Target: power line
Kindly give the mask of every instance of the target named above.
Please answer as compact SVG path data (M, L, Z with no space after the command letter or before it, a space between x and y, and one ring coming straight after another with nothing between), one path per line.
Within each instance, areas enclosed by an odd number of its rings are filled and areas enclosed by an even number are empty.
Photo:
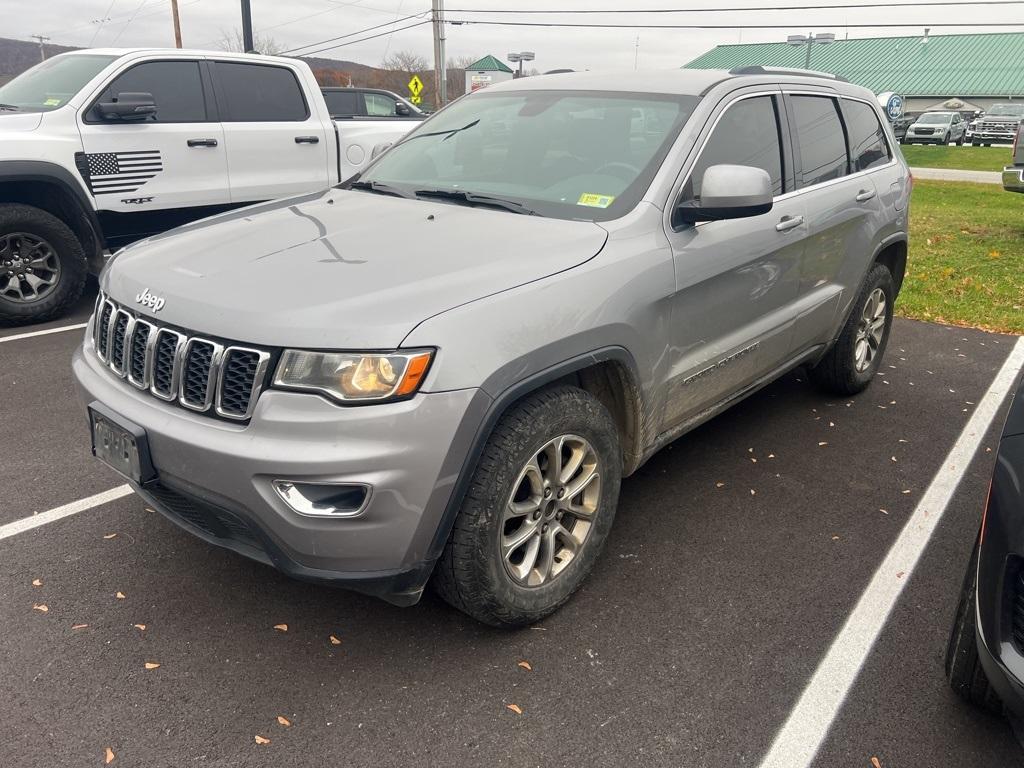
M376 34L345 42L339 43L325 47L295 55L299 57L313 56L318 53L363 42L391 34L403 31L427 24L431 23L430 19L417 22L397 29L387 30Z
M101 31L105 22L110 20L109 14L117 0L111 0L107 10L101 18L97 27L91 39L88 47L92 47L97 37Z
M664 8L628 9L525 9L517 8L484 10L462 8L448 9L450 13L496 14L518 14L522 15L563 14L583 15L644 14L706 13L764 11L851 9L862 9L914 7L971 6L999 6L1024 4L1024 0L930 0L914 0L913 2L843 3L845 4L776 6L755 6L716 8L690 8L668 9Z
M385 27L390 26L412 19L421 17L427 13L427 11L421 11L421 12L359 30L335 37L322 40L298 46L294 48L282 52L283 55L292 54L305 48L323 45L322 44L345 39ZM299 55L310 55L308 54L297 54Z
M712 29L716 30L755 29L791 29L806 25L806 23L774 24L716 24L704 23L682 24L637 24L549 22L527 22L461 19L446 19L445 23L453 25L475 25L529 27L574 28L647 29L692 29L697 30ZM926 22L904 23L871 23L853 24L842 22L833 24L817 21L812 22L816 26L833 26L853 29L858 28L917 28L926 27L933 28L956 27L1024 27L1024 20L1008 22Z

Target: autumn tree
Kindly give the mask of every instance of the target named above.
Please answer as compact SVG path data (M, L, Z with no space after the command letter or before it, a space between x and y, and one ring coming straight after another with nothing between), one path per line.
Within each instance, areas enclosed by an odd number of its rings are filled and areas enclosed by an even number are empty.
M242 32L238 27L230 31L221 30L221 38L217 45L221 51L245 52L245 48ZM272 36L255 33L253 39L253 47L256 52L267 55L276 55L281 53L285 50L285 46L277 41Z

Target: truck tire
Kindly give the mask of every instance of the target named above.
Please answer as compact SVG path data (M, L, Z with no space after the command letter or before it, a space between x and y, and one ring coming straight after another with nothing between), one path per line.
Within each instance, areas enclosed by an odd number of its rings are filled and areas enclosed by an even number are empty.
M975 609L978 548L976 543L968 565L947 647L945 659L945 672L950 685L954 692L969 703L995 714L1002 713L1002 704L990 685L978 656Z
M24 204L2 204L0 208L0 325L18 325L49 320L62 314L81 297L87 274L87 263L81 243L65 223L46 211Z
M809 376L824 391L843 396L859 393L869 385L881 363L890 334L896 292L891 274L885 265L875 263L869 271L854 303L852 311L835 344L816 366L810 369Z
M491 626L510 628L535 623L559 609L584 581L599 554L615 515L621 477L621 456L616 425L606 407L588 393L573 386L559 386L530 395L504 414L482 451L469 488L433 577L433 588L448 604Z

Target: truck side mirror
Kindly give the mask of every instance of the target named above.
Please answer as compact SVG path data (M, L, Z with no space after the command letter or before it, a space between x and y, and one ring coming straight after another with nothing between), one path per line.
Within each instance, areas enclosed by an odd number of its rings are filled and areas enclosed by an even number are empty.
M722 164L709 166L702 177L700 201L685 201L677 206L674 219L676 223L691 224L700 221L710 221L758 216L769 212L773 206L773 189L769 174L763 169L748 166Z
M111 121L139 121L156 114L157 106L151 93L139 92L121 92L109 102L100 102L97 106L101 119Z
M406 117L411 115L411 111L409 107L405 104L401 102L396 102L396 116L402 117Z

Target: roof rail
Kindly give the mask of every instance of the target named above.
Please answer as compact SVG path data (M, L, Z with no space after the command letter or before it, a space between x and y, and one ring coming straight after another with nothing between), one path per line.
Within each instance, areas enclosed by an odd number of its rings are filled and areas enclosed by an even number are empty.
M734 75L787 75L813 77L823 78L843 82L849 82L846 78L830 73L813 70L793 68L767 67L758 65L733 68L729 70L729 74Z

